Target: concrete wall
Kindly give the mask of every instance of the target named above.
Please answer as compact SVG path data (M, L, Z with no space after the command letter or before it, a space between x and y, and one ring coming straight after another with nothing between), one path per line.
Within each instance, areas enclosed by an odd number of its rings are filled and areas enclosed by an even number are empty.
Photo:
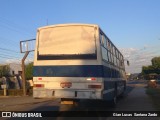
M10 74L12 75L19 74L19 73L17 72L22 71L22 68L20 64L12 63L9 64L10 70ZM13 73L14 73L15 74L13 74Z

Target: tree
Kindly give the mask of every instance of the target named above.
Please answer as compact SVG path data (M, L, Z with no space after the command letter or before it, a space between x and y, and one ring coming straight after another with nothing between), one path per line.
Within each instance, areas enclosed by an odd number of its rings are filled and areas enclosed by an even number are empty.
M28 64L25 66L25 72L26 80L33 79L33 62Z
M9 65L3 65L1 66L0 67L0 77L6 76L5 77L11 76L10 75L10 69Z
M142 73L144 74L148 74L156 72L155 71L154 67L151 65L149 66L143 66L142 69Z
M160 57L155 57L151 60L153 67L154 65L155 71L155 73L160 74Z
M156 68L160 68L160 57L156 57L152 58L151 63L152 61L152 65Z
M152 57L151 63L152 61L152 65L146 66L142 66L142 72L141 72L147 80L148 78L149 80L150 76L158 76L160 73L160 57L154 57L153 59Z

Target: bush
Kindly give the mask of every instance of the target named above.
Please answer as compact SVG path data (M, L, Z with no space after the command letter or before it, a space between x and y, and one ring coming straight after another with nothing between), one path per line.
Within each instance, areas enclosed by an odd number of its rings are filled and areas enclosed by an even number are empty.
M7 96L23 96L23 89L7 89ZM27 91L27 95L32 96L33 92L33 90L32 89L28 89ZM4 94L4 90L0 90L0 96L3 96Z
M25 74L26 80L34 79L33 78L33 62L28 64L25 66Z
M10 76L10 69L8 65L3 65L1 66L0 67L0 78L4 76Z

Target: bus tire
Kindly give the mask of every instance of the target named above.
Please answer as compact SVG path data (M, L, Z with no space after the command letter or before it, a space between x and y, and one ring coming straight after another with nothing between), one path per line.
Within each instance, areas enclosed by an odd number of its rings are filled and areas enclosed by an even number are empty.
M123 92L118 96L121 97L123 98L125 96L126 84L125 82L124 85Z
M110 105L111 107L115 107L117 103L117 87L115 86L114 96L112 100L110 101Z

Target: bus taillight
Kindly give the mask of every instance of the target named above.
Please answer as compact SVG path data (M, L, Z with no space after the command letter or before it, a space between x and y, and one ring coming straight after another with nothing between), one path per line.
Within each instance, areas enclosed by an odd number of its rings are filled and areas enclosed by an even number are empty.
M97 79L95 78L87 78L88 81L95 80Z
M38 80L42 80L42 78L38 78Z
M34 87L44 87L44 84L34 84Z

